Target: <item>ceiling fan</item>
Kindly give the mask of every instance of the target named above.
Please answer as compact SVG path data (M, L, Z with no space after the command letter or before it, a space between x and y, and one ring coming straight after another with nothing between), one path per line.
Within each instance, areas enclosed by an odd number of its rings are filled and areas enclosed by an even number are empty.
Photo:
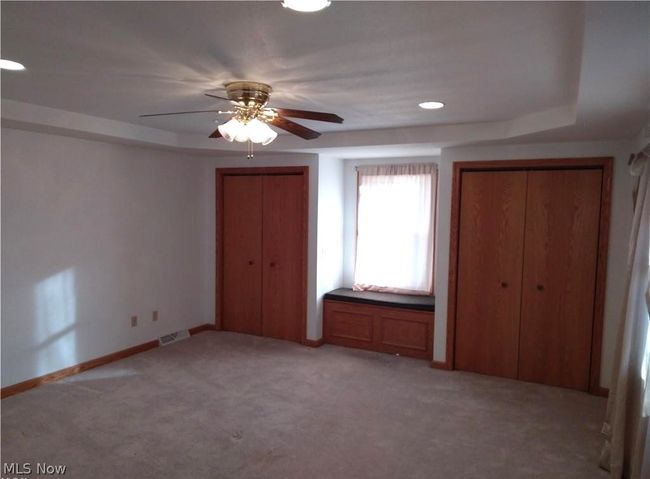
M343 119L336 114L320 112L269 107L268 103L272 89L269 85L263 83L247 81L238 81L225 84L227 98L208 93L204 94L209 97L230 102L232 106L231 110L225 111L215 109L139 115L145 117L202 113L214 113L232 116L227 122L218 126L216 130L209 135L210 139L222 137L228 141L268 144L277 137L277 133L269 127L269 124L307 140L317 138L322 134L293 121L287 118L297 118L336 123L343 123Z

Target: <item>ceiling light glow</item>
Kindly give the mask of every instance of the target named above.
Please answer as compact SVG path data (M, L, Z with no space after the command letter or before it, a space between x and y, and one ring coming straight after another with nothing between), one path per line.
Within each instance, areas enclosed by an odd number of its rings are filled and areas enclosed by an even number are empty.
M301 12L314 12L322 10L327 7L330 6L331 2L330 0L284 0L281 5L286 8Z
M249 141L264 145L271 143L277 137L277 133L273 130L264 122L257 119L252 119L245 123L234 118L224 124L217 127L223 138L230 142L236 141L239 142L245 142Z
M224 124L217 126L218 130L224 139L230 142L234 141L237 135L244 125L234 118Z
M252 119L246 126L247 134L251 142L256 143L261 143L263 146L273 141L276 137L277 133L270 128L267 124L257 119Z
M0 69L16 71L26 70L25 69L24 65L14 61L4 59L0 59Z
M444 107L446 105L442 102L436 101L429 101L425 102L419 103L419 107L423 108L424 109L439 109Z

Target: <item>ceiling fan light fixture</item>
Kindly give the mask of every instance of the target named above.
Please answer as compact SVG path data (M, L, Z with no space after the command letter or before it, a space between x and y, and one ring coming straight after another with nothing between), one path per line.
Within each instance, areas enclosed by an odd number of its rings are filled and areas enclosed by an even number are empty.
M233 142L243 129L245 125L244 125L236 119L233 118L224 124L218 126L217 128L222 137L228 141Z
M425 102L419 103L419 107L425 109L440 109L444 107L446 105L442 102L438 101L427 101Z
M277 136L277 132L270 128L267 123L258 119L254 118L245 123L235 118L233 118L224 124L218 126L217 128L222 137L228 141L247 142L258 143L263 145L267 145L273 141Z
M234 139L237 142L243 143L249 141L249 138L246 131L246 128L244 127L237 133Z
M282 2L282 6L296 11L303 12L314 12L322 10L330 6L331 2L330 0L285 0Z
M230 111L223 111L219 109L213 109L160 113L140 115L142 117L211 113L233 115L228 119L214 118L217 128L209 134L209 138L215 139L222 138L229 142L248 142L249 152L249 157L252 156L252 143L267 145L275 140L279 134L271 126L281 129L306 140L310 140L320 137L320 133L290 119L294 118L342 124L344 119L335 114L323 112L281 108L267 106L272 89L270 85L264 83L249 81L235 81L224 84L228 97L205 93L206 96L231 103Z
M278 133L276 132L267 125L265 124L266 129L267 128L268 132L266 138L260 143L263 145L267 145L274 141L278 135Z
M249 140L254 143L261 143L262 145L266 145L270 143L277 137L277 133L270 128L266 123L257 119L251 119L246 126L245 131Z

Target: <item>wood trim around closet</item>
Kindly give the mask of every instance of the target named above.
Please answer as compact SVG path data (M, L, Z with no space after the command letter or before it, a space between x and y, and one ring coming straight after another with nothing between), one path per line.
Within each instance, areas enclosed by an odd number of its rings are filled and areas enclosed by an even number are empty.
M612 158L605 158L602 167L601 202L601 210L599 230L594 311L594 319L592 337L592 350L589 393L605 396L609 393L607 389L600 386L600 376L602 349L604 307L606 288L607 256L609 244L609 236L611 205L612 177Z
M309 196L309 166L291 166L287 167L244 167L216 168L215 173L215 236L216 242L215 281L215 330L222 330L222 310L223 284L221 266L223 262L223 245L221 239L220 232L223 228L223 177L228 176L290 175L299 175L303 177L303 197L305 208L302 224L303 238L302 270L304 279L301 294L302 300L301 343L311 345L306 336L307 324L308 255Z
M451 211L450 226L450 247L448 285L448 309L446 329L446 358L444 363L438 363L437 367L451 370L455 369L455 345L459 242L461 178L464 172L475 171L537 170L560 169L602 169L600 216L594 308L594 314L589 382L589 393L603 396L606 390L600 386L600 378L606 274L611 204L612 170L613 159L609 157L598 157L596 158L573 158L518 160L504 160L457 162L453 164Z

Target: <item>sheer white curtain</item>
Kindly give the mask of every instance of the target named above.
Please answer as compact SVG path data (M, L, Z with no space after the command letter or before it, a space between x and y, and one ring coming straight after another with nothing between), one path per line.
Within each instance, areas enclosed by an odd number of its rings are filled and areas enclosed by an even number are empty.
M353 289L425 295L433 293L433 247L435 201L437 180L437 170L435 164L406 164L358 167L357 239L355 273Z
M615 362L605 421L602 431L606 439L601 455L600 465L611 472L612 478L650 478L650 444L648 422L650 411L650 332L649 324L650 296L650 162L650 144L637 155L631 165L631 173L638 178L634 206L634 216L627 267L625 303L616 347Z

